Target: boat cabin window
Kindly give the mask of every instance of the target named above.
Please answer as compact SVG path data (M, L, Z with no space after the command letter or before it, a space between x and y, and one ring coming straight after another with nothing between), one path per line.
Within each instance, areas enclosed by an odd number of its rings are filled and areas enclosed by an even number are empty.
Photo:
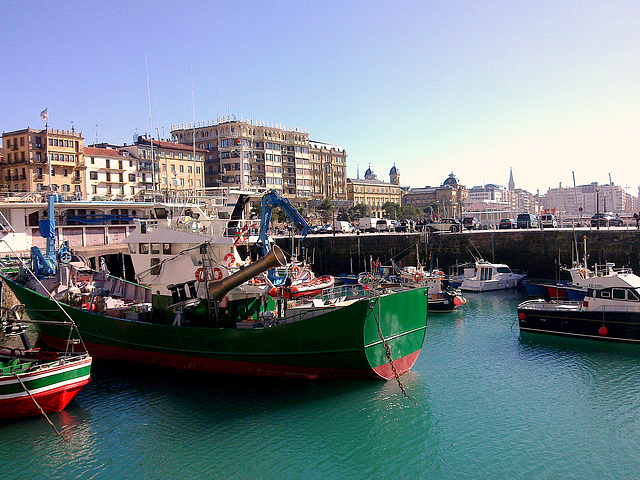
M627 300L632 301L640 301L640 297L638 296L638 292L633 290L627 290Z
M145 243L140 243L139 246L139 253L142 254L148 254L149 252L149 244Z
M160 273L161 267L159 258L151 258L150 261L150 274L153 275L159 275Z
M136 249L137 245L138 244L133 243L129 243L128 245L129 253L132 255L137 253Z
M625 300L626 298L626 294L625 289L618 288L614 288L612 292L612 298L618 300Z
M27 224L28 222L28 226L36 226L36 228L39 224L39 212L34 212L30 214L29 213Z
M500 273L511 273L511 270L507 267L497 267L497 272Z
M170 255L171 253L171 244L169 243L163 243L163 254L166 255Z
M169 214L168 210L162 207L155 207L153 211L156 219L167 219Z
M611 298L611 291L609 290L600 290L602 291L598 292L598 297L601 298Z
M481 268L480 274L481 272L480 279L481 281L490 280L492 279L492 270L489 268Z
M156 243L152 243L151 246L151 254L160 254L160 244Z

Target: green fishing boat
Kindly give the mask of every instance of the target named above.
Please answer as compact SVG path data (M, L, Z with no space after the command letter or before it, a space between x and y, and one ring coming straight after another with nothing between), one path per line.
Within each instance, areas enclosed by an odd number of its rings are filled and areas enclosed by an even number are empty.
M105 271L95 272L92 278L75 273L65 250L55 253L51 246L45 256L37 249L32 249L32 268L23 267L14 278L2 277L36 325L40 339L52 347L60 348L66 344L68 332L58 323L71 317L92 357L153 365L158 367L236 375L318 378L394 378L410 370L419 355L424 341L427 321L427 300L425 286L378 287L354 285L324 289L319 296L296 298L296 283L284 282L275 290L273 271L288 263L284 252L275 245L269 250L266 232L273 201L285 208L294 221L305 222L290 205L274 193L265 195L260 240L264 254L255 261L239 257L234 239L145 223L127 239L138 277L145 277L145 284L136 284L111 277Z
M108 315L103 312L62 303L62 307L73 319L90 354L96 358L134 362L169 368L237 375L319 378L393 378L410 370L421 351L426 331L427 305L424 288L410 288L378 292L359 286L336 288L309 302L300 302L283 299L271 303L255 299L230 300L217 321L209 314L201 301L194 299L195 306L187 307L178 315L181 321L166 322L173 310L153 306L148 310L140 303L132 302L126 315L117 317ZM54 348L60 348L67 342L68 330L55 322L65 318L52 299L4 276L5 282L23 305L30 318L36 320L55 320L36 324L40 339Z

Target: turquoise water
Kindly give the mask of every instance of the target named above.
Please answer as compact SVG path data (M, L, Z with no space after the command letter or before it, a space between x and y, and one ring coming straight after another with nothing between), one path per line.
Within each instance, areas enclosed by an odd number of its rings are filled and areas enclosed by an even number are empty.
M459 312L430 315L425 346L412 372L401 379L410 397L404 398L396 382L321 382L233 379L136 368L124 364L96 362L92 382L63 413L50 417L67 440L59 439L44 419L38 418L0 425L0 465L7 478L171 478L294 479L337 478L343 479L396 478L637 478L640 461L640 347L532 335L520 337L516 320L516 306L523 296L517 291L465 295L469 301Z

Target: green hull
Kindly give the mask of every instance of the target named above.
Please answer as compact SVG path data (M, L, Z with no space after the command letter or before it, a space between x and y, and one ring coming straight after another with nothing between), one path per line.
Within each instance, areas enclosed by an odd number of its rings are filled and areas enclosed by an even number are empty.
M344 307L324 307L309 309L295 321L267 328L250 329L168 325L109 317L71 306L63 307L74 320L90 354L96 358L139 362L163 367L239 375L321 378L393 378L395 369L400 375L412 367L422 347L426 330L427 302L424 287L373 297L366 297ZM10 280L4 279L33 320L67 320L53 301ZM47 323L37 325L41 339L54 347L60 347L68 335L68 327ZM385 347L389 348L391 363Z

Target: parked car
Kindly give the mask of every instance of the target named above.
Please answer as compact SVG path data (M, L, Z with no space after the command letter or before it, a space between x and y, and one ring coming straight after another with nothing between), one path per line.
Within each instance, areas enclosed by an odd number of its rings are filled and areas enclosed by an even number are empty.
M517 228L517 224L515 220L510 218L505 218L500 220L498 227L498 229L513 229Z
M594 214L591 218L591 227L600 226L623 226L624 222L620 216L616 214L611 212L601 213Z
M527 213L523 213L518 215L516 222L517 224L517 228L521 229L525 229L538 228L539 224L537 219L534 214Z
M409 220L401 220L396 224L395 228L396 232L408 232L410 229L410 224Z
M457 219L449 218L445 218L436 223L431 223L427 225L427 226L431 232L462 232L462 225Z
M541 228L557 228L558 224L554 214L542 214L539 218L539 223Z
M319 228L317 233L332 233L333 231L333 227L331 224L328 224L324 225Z
M466 229L471 230L477 230L482 228L482 226L479 220L475 217L464 217L462 220L462 224Z

